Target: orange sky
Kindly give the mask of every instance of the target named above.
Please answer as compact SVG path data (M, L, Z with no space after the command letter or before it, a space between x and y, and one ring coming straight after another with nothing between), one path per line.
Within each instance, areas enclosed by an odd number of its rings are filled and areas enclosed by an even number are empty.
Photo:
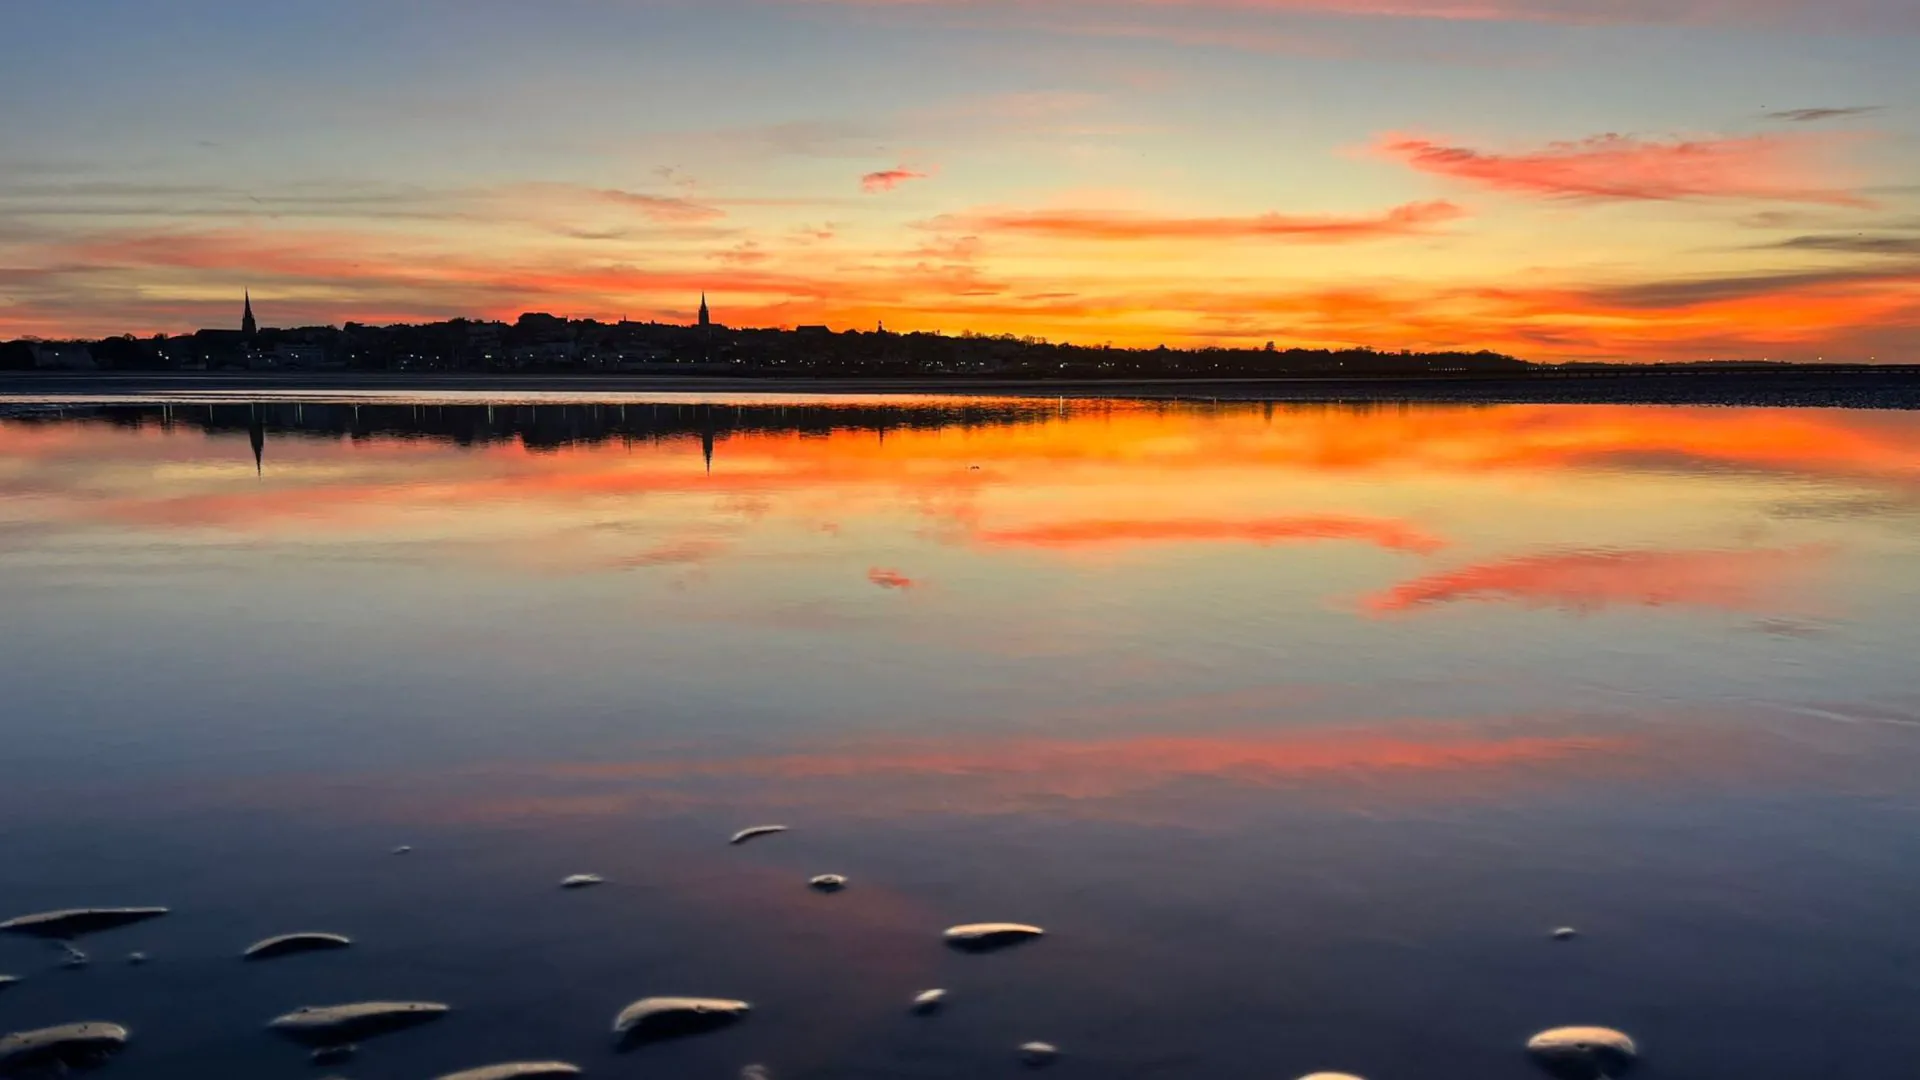
M40 5L9 27L15 57L0 83L0 336L172 331L235 324L243 288L268 326L551 313L687 321L703 291L724 323L1030 334L1085 343L1490 347L1533 358L1910 360L1920 336L1920 166L1910 57L1920 26L1905 0L1667 1L1085 0L1039 5L996 0L729 0L407 10L367 0L260 6L213 0L191 28L138 6L101 21L74 5ZM86 85L64 85L84 41Z

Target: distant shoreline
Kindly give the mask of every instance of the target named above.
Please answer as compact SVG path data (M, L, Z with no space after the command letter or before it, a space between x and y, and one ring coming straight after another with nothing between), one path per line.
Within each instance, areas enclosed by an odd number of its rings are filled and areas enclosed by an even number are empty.
M1052 380L969 377L853 378L738 377L544 373L524 375L450 372L174 373L0 372L0 398L112 397L129 399L191 395L359 394L564 395L624 394L937 395L984 397L1065 397L1155 400L1230 400L1292 403L1631 404L1920 409L1920 367L1806 367L1767 369L1668 368L1540 371L1523 374L1181 379Z

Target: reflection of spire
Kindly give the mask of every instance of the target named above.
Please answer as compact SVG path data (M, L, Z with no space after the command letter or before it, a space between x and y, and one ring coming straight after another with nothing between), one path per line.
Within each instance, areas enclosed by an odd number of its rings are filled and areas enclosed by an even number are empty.
M265 440L265 430L263 421L256 413L251 419L249 429L250 441L256 464L256 473L260 476L263 472L263 455Z
M702 448L707 472L711 474L716 440L716 427L710 406L699 406L702 438Z

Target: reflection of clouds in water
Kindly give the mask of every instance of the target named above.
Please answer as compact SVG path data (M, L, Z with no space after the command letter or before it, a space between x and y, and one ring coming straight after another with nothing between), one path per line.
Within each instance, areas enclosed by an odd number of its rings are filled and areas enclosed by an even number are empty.
M1460 602L1492 602L1587 611L1624 606L1650 607L1679 606L1745 611L1794 604L1793 589L1824 564L1831 550L1819 547L1717 551L1581 550L1536 554L1454 568L1413 579L1366 598L1363 608L1377 614L1400 613Z
M897 570L874 566L867 571L867 578L869 582L884 589L893 590L910 590L918 587L924 583Z
M979 530L972 538L989 546L1026 547L1061 549L1129 544L1235 542L1258 544L1322 541L1359 541L1390 549L1429 554L1444 548L1445 542L1405 522L1346 516L1324 515L1240 520L1228 519L1103 519L1060 521L1020 528Z
M1920 490L1905 497L1897 498L1880 495L1838 495L1830 497L1780 501L1771 505L1767 511L1770 517L1788 520L1845 521L1868 518L1909 515L1920 512Z
M1236 800L1283 788L1293 797L1384 807L1489 800L1634 774L1652 766L1653 743L1645 733L1572 732L1510 721L1477 724L1425 721L1406 724L1277 732L1059 737L885 738L735 757L680 753L629 760L492 765L356 783L352 809L430 822L503 824L552 818L594 818L751 805L842 815L1005 815L1129 821L1207 821ZM290 796L293 788L278 788L269 800Z

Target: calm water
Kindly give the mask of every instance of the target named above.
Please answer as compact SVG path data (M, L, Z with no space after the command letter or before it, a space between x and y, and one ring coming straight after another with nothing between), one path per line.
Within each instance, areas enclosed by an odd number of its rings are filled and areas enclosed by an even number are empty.
M291 1007L376 997L446 1000L456 1011L437 1025L367 1042L348 1076L399 1080L501 1060L565 1057L596 1075L731 1079L751 1061L791 1078L1015 1076L1020 1042L1060 1044L1060 1077L1284 1078L1334 1068L1376 1079L1533 1076L1518 1047L1549 1025L1608 1023L1640 1039L1646 1077L1889 1077L1920 1060L1920 717L1920 414L1622 407L1310 408L919 399L633 399L605 404L337 401L5 406L0 425L0 916L71 905L171 904L173 916L84 941L95 964L70 973L44 944L0 940L0 1030L108 1018L136 1031L110 1076L320 1076L262 1025ZM757 1010L729 1031L615 1056L606 1029L621 1005L654 993L745 997ZM990 957L951 954L937 937L948 924L1005 918L1047 926L1046 941ZM234 958L254 938L307 928L353 934L355 949L252 966ZM906 1000L933 985L953 992L944 1016L908 1018ZM729 833L768 820L795 831L734 849ZM562 894L560 877L603 873L604 888ZM838 896L804 888L824 871L852 878Z

